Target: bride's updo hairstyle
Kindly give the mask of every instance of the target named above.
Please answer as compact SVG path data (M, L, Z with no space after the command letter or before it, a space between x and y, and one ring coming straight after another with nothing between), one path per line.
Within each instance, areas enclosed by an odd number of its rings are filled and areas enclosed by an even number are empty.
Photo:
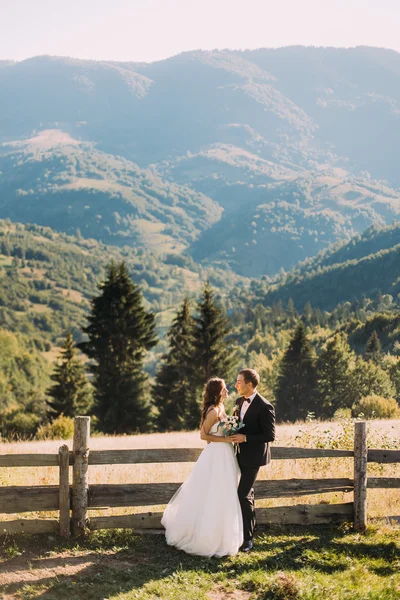
M205 419L206 415L208 411L211 407L217 407L221 402L222 396L222 392L224 388L225 383L223 379L217 378L211 378L205 385L203 393L203 399L201 419L201 426Z

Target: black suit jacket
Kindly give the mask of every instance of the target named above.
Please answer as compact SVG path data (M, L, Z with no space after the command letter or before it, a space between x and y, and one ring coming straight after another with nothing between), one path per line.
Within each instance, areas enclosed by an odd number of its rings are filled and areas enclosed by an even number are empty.
M245 426L238 431L247 436L247 441L240 444L238 456L238 460L240 467L253 467L265 465L271 461L269 443L274 441L275 437L275 412L271 403L259 394L257 393L247 410L243 420ZM239 417L241 407L245 399L242 397L235 402L235 412Z

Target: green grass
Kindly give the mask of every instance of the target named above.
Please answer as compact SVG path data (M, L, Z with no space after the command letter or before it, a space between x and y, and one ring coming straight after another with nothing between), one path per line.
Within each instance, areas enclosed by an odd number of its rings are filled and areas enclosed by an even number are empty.
M0 590L8 600L12 598L55 600L158 600L200 600L204 599L277 600L400 600L400 549L399 530L383 527L370 527L365 534L357 534L344 525L342 528L314 527L271 528L257 536L255 550L247 555L239 554L233 557L205 559L187 555L166 545L163 536L138 536L129 531L96 532L83 542L64 541L48 536L30 536L7 538L0 542L0 582L4 573L16 573L15 581L8 581Z

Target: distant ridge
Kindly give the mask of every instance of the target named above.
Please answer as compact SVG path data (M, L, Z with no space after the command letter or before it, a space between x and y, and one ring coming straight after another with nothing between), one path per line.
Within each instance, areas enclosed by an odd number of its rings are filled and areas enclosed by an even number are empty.
M339 303L359 301L364 297L372 298L387 294L395 298L400 294L400 279L399 275L400 257L400 222L386 228L371 228L362 235L354 238L348 243L336 248L332 248L291 272L273 285L264 298L264 303L268 305L280 301L287 302L291 297L299 311L309 301L316 307L330 311Z

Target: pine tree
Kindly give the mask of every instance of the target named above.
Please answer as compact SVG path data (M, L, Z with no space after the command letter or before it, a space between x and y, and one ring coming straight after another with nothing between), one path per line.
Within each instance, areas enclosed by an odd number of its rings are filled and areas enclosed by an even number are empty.
M193 353L193 330L194 322L190 312L190 303L188 299L184 299L183 303L175 318L167 335L169 343L169 352L162 357L163 362L156 376L156 380L153 390L153 401L159 412L156 420L158 430L165 431L188 429L193 427L193 416L196 420L194 426L198 426L198 408L195 391L191 382L191 374L193 367L192 357Z
M352 359L352 354L347 339L339 334L336 334L333 338L328 341L318 357L317 364L317 374L318 400L316 408L316 415L319 417L331 418L337 409L342 408L351 408L352 403L351 398L351 377L350 366Z
M198 315L194 318L195 322L194 328L193 381L196 388L202 388L210 377L215 376L229 379L236 361L231 345L227 342L226 338L230 330L228 320L225 315L215 301L214 293L208 281L206 282L201 299L198 302Z
M149 401L146 383L147 377L143 370L143 363L146 352L156 344L155 321L153 313L146 311L143 306L141 290L129 277L127 265L123 262L118 264L112 263L108 266L106 279L99 287L101 294L91 300L91 312L88 318L89 324L83 330L89 339L78 346L91 358L90 369L93 374L94 396L94 413L98 417L100 429L107 433L129 433L146 430L149 423Z
M48 391L48 395L53 399L46 401L54 417L63 414L68 417L73 417L77 415L86 415L89 411L92 401L92 393L86 375L84 366L77 356L77 351L75 347L72 335L69 333L66 337L66 339L59 357L59 361L55 368L51 378L54 384Z
M296 328L288 347L282 359L276 386L277 416L280 421L294 421L298 419L305 419L308 413L315 409L315 396L316 376L313 355L303 322L301 320Z
M298 317L297 312L294 303L293 299L290 297L287 303L287 312L290 319L293 320Z
M380 340L378 335L376 331L374 330L371 335L367 342L364 355L366 360L370 360L377 364L381 364L382 354L382 349Z
M313 309L310 301L307 301L307 302L304 307L303 312L303 317L306 323L309 324L310 324L313 318Z

